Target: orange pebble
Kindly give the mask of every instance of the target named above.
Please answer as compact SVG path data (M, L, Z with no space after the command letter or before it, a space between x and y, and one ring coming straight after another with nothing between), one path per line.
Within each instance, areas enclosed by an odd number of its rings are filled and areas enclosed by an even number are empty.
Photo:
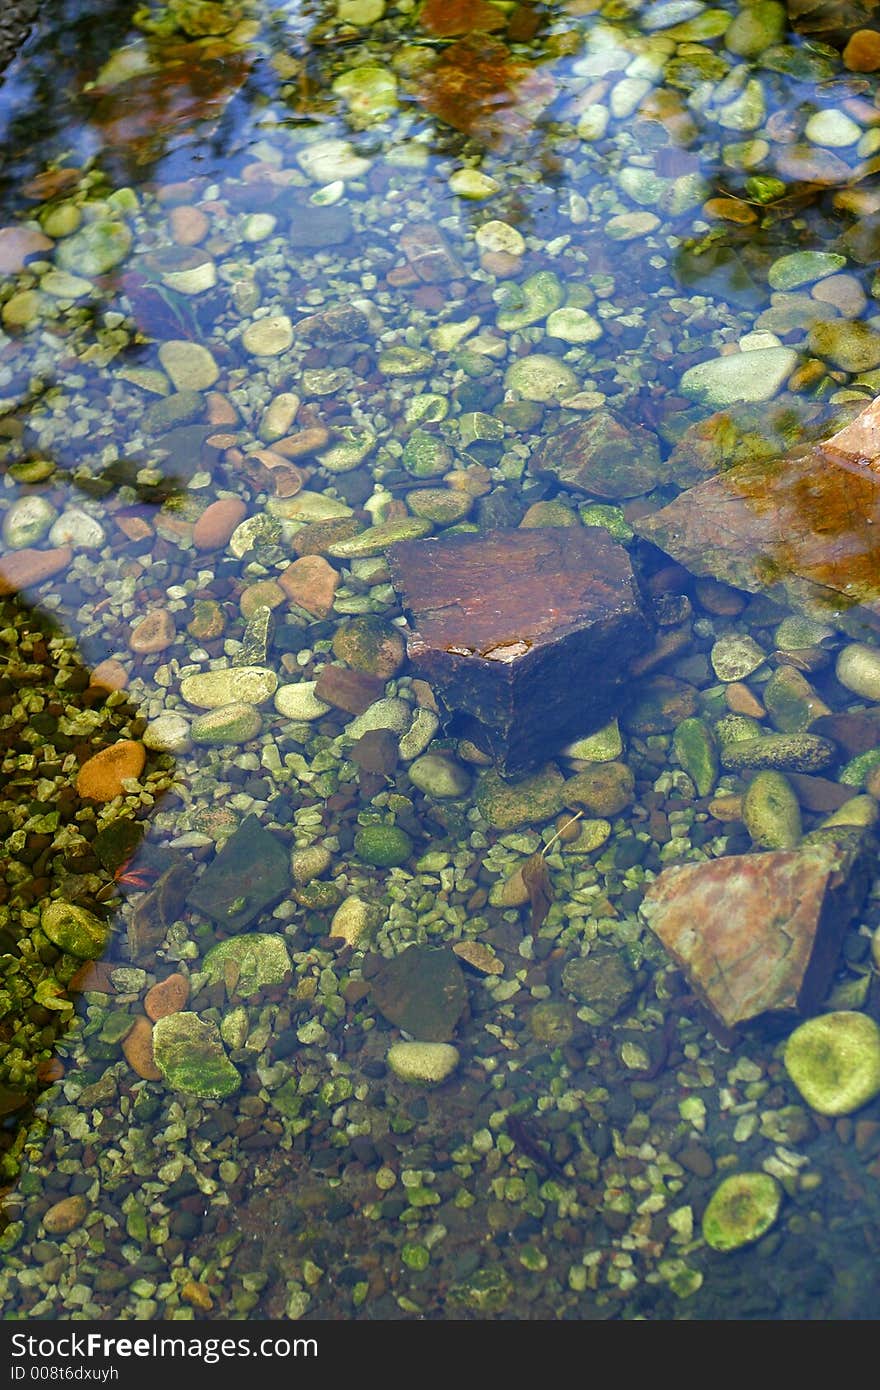
M195 245L202 241L208 233L210 226L209 220L201 210L192 206L184 205L172 208L169 214L169 220L174 241L179 245L184 246Z
M189 1000L190 988L188 978L176 971L150 988L144 999L144 1008L149 1018L155 1022L160 1018L181 1011Z
M142 744L133 740L123 740L102 750L82 764L76 779L76 790L82 798L102 802L107 802L124 793L123 781L140 777L146 763L146 750Z
M843 52L843 61L846 68L854 72L873 72L880 69L880 32L872 29L861 29L852 34Z
M192 534L193 545L199 550L209 550L225 546L237 526L244 520L247 514L247 507L242 499L234 497L220 499L210 504L195 523Z
M137 1075L148 1080L161 1080L163 1075L155 1064L152 1041L152 1025L149 1019L142 1015L135 1019L135 1023L122 1042L122 1050L128 1064Z
M91 686L98 687L111 691L125 689L128 683L128 673L120 662L113 658L108 658L96 665L91 674Z

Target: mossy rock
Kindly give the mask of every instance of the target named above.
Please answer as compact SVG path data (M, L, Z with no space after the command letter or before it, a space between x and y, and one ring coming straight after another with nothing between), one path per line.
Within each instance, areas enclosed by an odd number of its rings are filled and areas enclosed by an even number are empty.
M54 900L43 907L40 924L43 932L49 940L61 950L79 959L88 960L97 959L103 955L109 942L110 931L107 925L84 908Z
M711 795L717 781L719 768L716 740L711 730L702 719L694 716L681 721L673 732L673 747L681 767L691 778L700 797Z
M703 1215L702 1226L703 1237L713 1249L724 1252L736 1249L758 1240L776 1221L781 1201L782 1191L778 1182L771 1175L761 1172L745 1172L732 1175L724 1180L713 1194Z
M754 843L765 849L792 849L801 840L802 826L799 804L791 784L781 772L764 770L757 773L750 783L743 799L743 820Z
M880 1026L866 1014L856 1011L837 1011L808 1019L791 1033L785 1046L783 1060L788 1075L808 1105L818 1113L830 1116L847 1115L860 1108L880 1093Z
M405 641L399 630L387 620L377 615L359 615L339 629L333 639L332 648L334 656L348 665L387 680L400 669L405 659Z
M217 1026L200 1018L195 1012L182 1011L159 1019L154 1026L152 1037L154 1059L158 1068L169 1087L206 1099L221 1099L238 1090L241 1083L240 1074L228 1058Z
M565 803L565 780L555 764L547 764L537 772L515 782L508 782L494 769L489 769L480 777L476 792L476 802L482 816L487 823L498 829L511 829L523 824L538 823L548 820L559 813Z
M282 984L292 967L285 941L279 934L265 933L242 933L220 942L210 950L203 961L202 968L212 983L227 979L230 965L236 965L239 973L234 992L246 998L266 987Z
M354 846L355 852L362 861L376 867L394 867L403 865L409 860L413 852L413 843L409 835L398 826L379 825L362 826L355 835Z

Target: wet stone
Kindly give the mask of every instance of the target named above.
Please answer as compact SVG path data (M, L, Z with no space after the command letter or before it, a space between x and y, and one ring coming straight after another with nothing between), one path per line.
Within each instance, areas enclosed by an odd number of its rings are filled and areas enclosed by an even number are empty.
M809 1012L823 996L836 966L843 937L862 901L868 884L868 854L866 848L845 849L832 843L752 855L735 855L699 864L673 865L648 886L640 911L693 988L727 1028L769 1013L796 1014Z
M807 773L821 770L835 761L837 755L835 745L828 739L808 731L789 734L767 734L757 738L739 740L724 745L721 754L721 763L725 769L733 771L745 769L772 769Z
M327 663L321 670L315 683L314 692L319 700L353 715L361 714L384 694L384 679L366 671Z
M873 466L878 456L876 401L849 425L824 441L780 459L765 457L739 463L685 491L659 511L633 521L634 529L694 574L709 575L740 589L793 605L808 616L859 636L880 630L880 490Z
M133 240L131 231L124 223L106 219L85 224L79 231L61 241L56 250L56 262L61 269L89 278L105 274L127 257Z
M392 1045L387 1054L386 1061L394 1075L405 1082L427 1084L438 1084L452 1074L459 1062L459 1051L447 1042L401 1041Z
M187 905L231 931L239 931L251 924L269 907L274 905L291 888L288 857L279 841L263 827L255 816L248 816L229 838L187 895Z
M497 531L394 546L388 555L393 582L410 622L407 650L413 673L424 678L451 715L455 730L497 758L502 771L515 777L539 765L571 739L601 727L613 713L628 672L628 660L649 644L650 630L626 551L599 529L535 528ZM542 604L534 605L536 584L542 592ZM505 588L499 592L496 579L503 573Z
M275 620L269 605L258 605L248 619L241 640L241 650L233 659L233 665L239 667L266 667L275 629Z
M797 354L791 349L780 347L767 347L708 360L688 369L681 378L680 389L683 394L706 405L722 407L741 402L768 401L778 393L796 366Z
M202 964L209 981L216 983L234 978L234 990L238 995L247 998L265 988L283 983L291 968L290 958L283 938L280 934L262 933L248 933L231 937L219 943L208 952Z
M208 1099L221 1099L238 1090L241 1084L241 1076L227 1056L217 1025L201 1018L196 1013L181 1011L159 1019L153 1029L153 1049L156 1065L169 1088Z
M595 496L617 500L637 496L656 486L664 477L656 435L638 425L623 425L610 411L598 410L586 419L548 437L533 454L529 464L529 472L538 477L555 479L564 487Z
M445 1042L453 1037L459 1020L467 1005L468 997L464 974L451 948L414 945L384 963L370 981L370 997L384 1018L421 1042Z
M288 227L288 243L291 250L322 250L327 247L344 245L352 236L352 222L350 208L343 204L320 206L310 204L296 209Z
M599 1022L608 1022L619 1014L634 993L635 979L619 952L601 945L591 950L588 956L575 958L566 964L562 977L563 986L581 1004L590 1009Z
M181 696L188 704L205 709L212 709L234 703L260 705L270 699L277 689L278 679L274 671L264 667L231 667L200 673L183 678L180 689Z
M262 732L262 715L252 704L232 703L211 710L193 720L189 732L192 743L197 745L218 746L248 744Z

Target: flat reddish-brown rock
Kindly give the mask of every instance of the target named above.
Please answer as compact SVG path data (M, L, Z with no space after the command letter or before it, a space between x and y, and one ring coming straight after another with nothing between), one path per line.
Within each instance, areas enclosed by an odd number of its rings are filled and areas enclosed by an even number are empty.
M675 865L665 869L648 888L641 906L642 915L699 997L727 1029L768 1014L804 1014L815 1008L827 990L848 924L862 903L869 881L866 851L828 842L792 850L731 856L696 864Z
M600 528L553 527L503 530L397 543L387 553L393 583L410 621L407 649L413 673L426 679L452 719L450 726L496 758L501 771L514 777L546 762L566 741L600 727L614 712L629 674L629 661L650 644L652 631L626 550Z
M843 430L797 455L741 463L688 489L659 511L633 521L635 530L698 576L708 575L749 592L764 592L858 636L880 632L880 402L875 401Z
M67 568L73 557L73 551L69 546L43 550L25 548L0 556L0 597L17 593L33 587Z
M353 668L326 664L318 675L315 686L315 694L318 699L354 715L362 713L385 693L385 681L378 676Z

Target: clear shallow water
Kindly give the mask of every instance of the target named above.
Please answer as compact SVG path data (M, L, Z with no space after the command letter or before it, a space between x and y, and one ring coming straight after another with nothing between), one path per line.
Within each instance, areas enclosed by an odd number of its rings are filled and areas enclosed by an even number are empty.
M684 372L739 345L793 351L758 419L797 443L837 424L875 395L875 361L842 357L841 332L810 340L816 323L873 325L875 76L843 67L833 32L796 36L771 6L755 34L736 9L469 9L437 5L350 24L324 12L246 10L234 34L144 36L111 11L69 15L30 45L4 82L3 227L41 231L45 241L7 241L0 358L6 554L73 547L49 580L4 603L4 698L6 1245L1 1298L8 1318L869 1318L877 1106L834 1124L805 1107L780 1062L784 1032L758 1028L721 1045L700 1013L677 1015L684 984L637 912L645 886L666 864L750 849L742 821L719 818L677 763L670 737L680 714L622 714L623 741L600 755L633 776L622 804L588 805L581 839L554 839L576 805L498 825L477 793L482 762L438 728L432 745L450 758L455 791L410 774L432 704L392 644L399 610L379 544L351 556L344 544L373 520L415 530L597 522L628 541L654 590L666 588L671 654L659 667L710 724L730 707L709 655L716 640L748 631L769 659L744 677L756 699L775 665L781 610L702 588L631 539L630 525L702 475L675 446L719 405L682 390ZM492 952L456 982L466 1003L442 1032L460 1052L454 1073L437 1088L401 1080L386 1059L401 1030L378 1005L377 975L411 945L449 950L470 941ZM356 747L349 708L262 700L222 745L185 692L193 675L252 663L286 687L316 680L332 662L363 672L391 707L392 736ZM220 1075L175 1087L133 1043L158 1013L152 987L182 975ZM725 1173L768 1170L784 1192L779 1218L762 1241L722 1256L701 1239L701 1214ZM579 489L531 474L528 461L557 431L609 409L635 444ZM259 871L219 921L188 895L248 816L261 828L239 867ZM47 898L83 907L111 930L104 961L87 973L42 930ZM121 739L151 744L139 780L110 801L83 795L76 777L92 753ZM870 899L840 958L838 1006L871 1009ZM543 846L554 900L540 925L501 886ZM842 634L817 635L807 675L832 710L854 703L829 666ZM198 517L221 498L238 499L247 530L215 544L195 544ZM392 624L390 666L350 642L353 619ZM295 557L318 552L327 566L293 597L276 581ZM274 869L274 844L293 863L253 917L247 898ZM348 945L329 929L338 907L366 903ZM792 285L793 252L838 257ZM283 944L285 971L249 951L254 934ZM393 828L395 849L364 853L359 831ZM596 981L573 988L578 961L598 963ZM242 955L209 954L240 938ZM711 791L742 790L728 774Z

